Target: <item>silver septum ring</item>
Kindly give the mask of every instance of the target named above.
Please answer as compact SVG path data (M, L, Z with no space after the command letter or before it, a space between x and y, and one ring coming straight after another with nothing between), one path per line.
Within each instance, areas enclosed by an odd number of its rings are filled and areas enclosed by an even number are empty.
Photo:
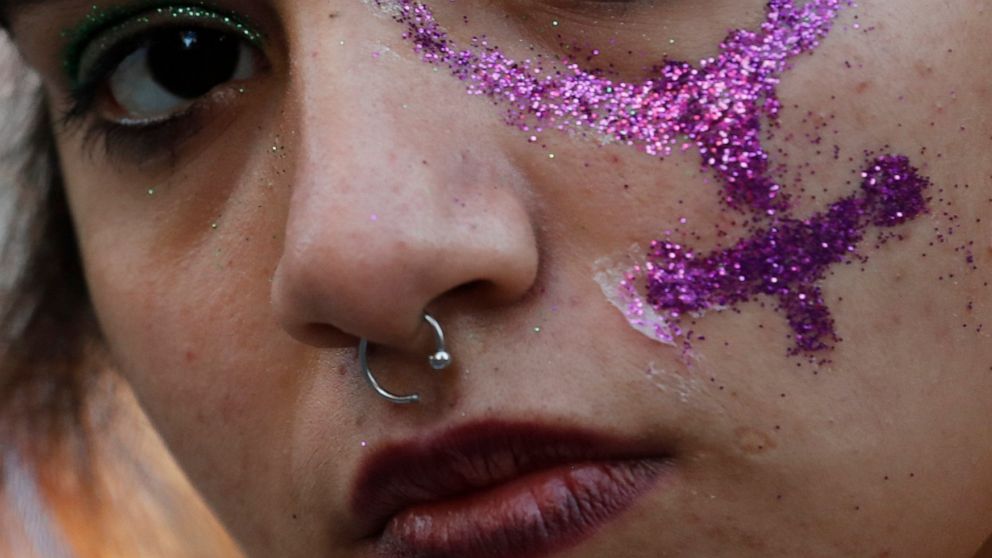
M373 372L369 367L367 353L369 341L365 338L361 338L359 345L359 362L366 379L379 396L395 404L410 404L420 402L419 394L414 394L401 396L394 394L383 388L375 378ZM433 370L442 370L450 366L452 358L446 349L443 331L437 320L425 312L423 319L431 328L434 336L436 347L435 352L428 356L428 363Z

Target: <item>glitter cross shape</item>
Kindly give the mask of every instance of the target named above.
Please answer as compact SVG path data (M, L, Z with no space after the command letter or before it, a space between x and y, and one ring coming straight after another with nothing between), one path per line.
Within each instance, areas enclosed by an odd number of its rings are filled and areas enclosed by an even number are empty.
M788 194L769 173L769 156L761 143L762 120L776 120L782 107L775 91L793 57L813 51L831 30L840 11L851 4L848 0L811 0L800 6L795 0L770 0L760 30L732 30L720 46L720 55L693 64L666 60L642 83L616 82L598 71L588 71L568 59L555 61L557 70L545 68L545 57L514 61L483 37L475 37L468 48L459 48L437 22L428 6L411 0L373 0L406 28L404 35L425 62L448 67L455 77L466 82L469 94L487 97L506 106L505 122L529 133L547 128L585 130L663 158L677 149L698 151L703 169L715 175L722 188L721 200L729 210L753 213L756 226L750 235L729 248L701 256L682 244L655 240L643 266L632 269L618 287L627 308L627 318L643 327L648 304L661 321L653 325L659 341L672 342L683 332L679 324L687 314L698 314L713 308L734 307L762 295L776 297L793 333L792 353L811 353L832 348L838 339L820 284L830 266L852 259L870 227L892 228L927 212L925 193L931 183L902 155L884 155L866 163L860 192L838 200L809 220L791 218Z

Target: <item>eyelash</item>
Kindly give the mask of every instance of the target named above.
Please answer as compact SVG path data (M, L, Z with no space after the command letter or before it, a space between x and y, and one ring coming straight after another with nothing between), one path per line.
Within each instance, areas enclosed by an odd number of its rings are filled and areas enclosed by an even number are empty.
M195 102L189 109L165 120L144 124L124 124L95 117L87 118L87 114L63 117L63 126L68 129L83 127L82 151L92 156L95 149L102 146L102 156L108 159L119 162L140 162L167 155L170 163L174 166L176 160L178 148L183 141L197 135L202 129L202 108Z
M102 118L97 113L96 106L102 97L109 94L107 82L128 55L148 44L154 33L170 27L180 29L202 29L210 26L192 21L177 24L173 21L158 25L151 25L123 39L106 49L89 68L85 77L69 76L72 82L65 109L61 116L62 129L69 131L84 128L82 139L83 150L92 156L95 148L102 144L104 157L129 162L143 162L160 155L169 155L174 163L180 144L204 129L210 102L209 94L194 101L186 109L163 120L144 123L136 122L125 123ZM640 0L568 0L561 3L572 6L566 9L601 12L630 9L632 4L638 4ZM166 6L157 10L200 10L200 4ZM129 15L113 27L126 25L142 18L142 13ZM100 38L104 33L93 33L88 41L76 41L85 45ZM240 21L230 16L215 13L215 16ZM261 59L265 59L264 54L256 43Z
M185 22L166 22L160 25L150 25L120 40L99 54L84 76L69 75L71 83L65 107L60 116L61 128L67 132L82 131L82 151L92 156L95 149L102 145L104 158L134 164L165 157L174 165L181 144L204 129L212 101L210 92L198 98L186 108L161 120L146 122L124 122L107 119L99 115L98 104L103 97L110 94L108 82L129 55L150 44L155 34L164 30L218 30L218 26L191 21ZM143 14L133 14L112 28L126 26L143 18ZM77 51L99 39L104 33L94 33L87 41L77 41ZM181 6L162 7L158 10L201 10L197 5ZM236 30L219 29L246 42L245 33ZM66 57L67 69L79 63L79 58ZM260 61L266 59L259 43L252 46L257 50ZM215 18L237 21L232 17L214 13Z
M95 107L106 86L106 81L127 54L140 46L140 41L129 41L114 47L103 55L87 77L71 87L68 96L67 107L61 115L60 121L64 130L75 131L84 128L82 144L84 152L92 155L95 148L102 143L105 157L110 158L137 159L157 151L163 146L177 145L175 132L179 131L175 125L185 121L183 112L165 121L145 124L125 124L103 119L95 114Z

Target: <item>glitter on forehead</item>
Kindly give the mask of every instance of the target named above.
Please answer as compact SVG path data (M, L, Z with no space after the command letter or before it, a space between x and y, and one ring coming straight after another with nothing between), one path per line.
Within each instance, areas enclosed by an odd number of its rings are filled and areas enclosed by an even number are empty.
M763 122L776 120L782 107L775 91L792 58L814 50L831 29L840 11L853 3L848 0L811 0L799 6L795 0L769 0L766 19L757 31L733 30L720 46L720 54L696 64L667 60L656 66L648 79L639 83L615 82L602 72L586 70L567 58L553 60L555 68L545 68L545 57L514 61L484 38L477 37L465 48L456 45L434 18L428 6L411 0L370 0L407 28L404 34L425 62L449 68L455 77L465 82L470 95L485 96L506 106L506 122L526 132L531 142L545 129L586 130L664 159L676 149L699 152L703 169L715 175L721 188L720 201L733 210L752 213L756 230L730 248L703 255L675 242L655 240L645 262L632 267L619 282L620 297L628 320L642 331L653 330L664 343L683 333L678 324L686 315L740 304L760 296L775 296L793 331L794 353L830 349L838 338L819 285L830 266L852 259L870 227L895 227L927 211L925 192L930 184L904 156L892 155L877 157L867 163L860 192L838 200L816 216L803 220L792 218L787 191L770 175L769 155L760 142Z

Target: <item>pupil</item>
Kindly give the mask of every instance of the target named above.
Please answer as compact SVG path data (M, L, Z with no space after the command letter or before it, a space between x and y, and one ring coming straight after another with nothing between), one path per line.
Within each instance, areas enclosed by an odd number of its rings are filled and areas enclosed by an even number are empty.
M222 32L208 29L173 29L163 31L152 38L149 44L147 58L149 68L153 78L165 89L176 96L187 99L194 99L202 96L218 85L231 79L238 65L240 49L238 40L230 35Z

